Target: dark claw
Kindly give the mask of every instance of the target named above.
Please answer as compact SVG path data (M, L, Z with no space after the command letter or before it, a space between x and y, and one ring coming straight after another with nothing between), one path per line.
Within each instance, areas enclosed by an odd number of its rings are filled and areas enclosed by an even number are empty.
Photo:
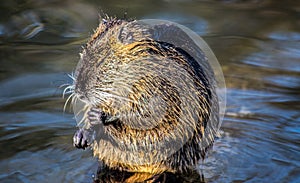
M86 149L90 144L93 140L94 128L95 127L100 124L102 123L103 124L106 119L106 116L104 112L97 108L93 107L88 113L88 120L89 120L91 125L90 129L81 129L77 130L75 134L74 133L73 142L74 146L80 149Z
M86 149L88 147L87 134L84 130L80 129L74 134L73 141L73 143L76 148Z

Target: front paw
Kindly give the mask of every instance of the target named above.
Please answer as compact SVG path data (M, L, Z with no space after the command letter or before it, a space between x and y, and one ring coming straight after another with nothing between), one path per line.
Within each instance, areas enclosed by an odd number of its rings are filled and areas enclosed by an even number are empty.
M107 116L106 115L104 112L97 108L93 107L88 113L88 118L91 124L94 125L100 124L104 122L105 121Z
M77 130L73 137L73 145L77 148L82 149L86 149L88 146L88 133L82 129L78 129L80 130Z

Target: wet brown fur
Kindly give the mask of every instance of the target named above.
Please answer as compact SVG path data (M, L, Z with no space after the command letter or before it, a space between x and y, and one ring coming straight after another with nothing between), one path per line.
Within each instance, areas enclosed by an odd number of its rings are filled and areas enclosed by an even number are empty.
M124 149L141 148L141 143L154 144L166 137L183 141L184 145L170 156L157 161L161 156L154 153L149 156L141 152L140 157L123 157L122 151L115 149L111 142L94 140L92 147L95 155L111 168L135 172L142 172L157 173L167 171L178 171L183 172L196 165L199 159L203 158L207 149L211 145L215 135L213 130L207 138L211 143L206 147L201 147L200 142L204 140L203 136L207 126L208 120L212 115L213 120L218 120L217 113L217 103L213 84L208 76L196 74L197 70L186 60L193 59L187 53L173 45L154 40L144 31L138 27L132 26L137 31L129 30L136 41L126 41L120 32L126 32L122 30L129 22L112 18L101 23L81 53L81 58L75 73L75 98L80 98L89 105L98 108L112 116L118 116L118 120L112 125L105 127L105 133L118 143L122 141ZM173 78L163 74L165 69L171 73L173 65L175 68L174 72L181 74L188 73L186 78L190 82L182 83L179 78ZM165 105L163 109L158 106L154 109L148 102L157 93ZM184 140L179 138L186 136L182 121L188 124L194 130L190 139ZM182 93L177 89L182 86L187 91L186 98L194 104L186 104L181 101ZM131 163L131 160L124 164L125 158L144 158L148 159L148 163ZM152 129L143 130L136 128L137 126L150 125L154 122L148 120L154 120L156 125ZM165 110L161 117L155 112ZM178 134L172 134L173 130L178 130ZM196 120L190 118L196 113ZM149 61L153 56L155 61ZM177 85L173 82L181 82Z

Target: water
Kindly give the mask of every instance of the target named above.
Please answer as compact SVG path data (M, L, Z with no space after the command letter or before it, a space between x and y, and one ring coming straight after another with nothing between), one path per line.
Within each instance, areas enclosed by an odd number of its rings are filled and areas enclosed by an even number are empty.
M97 170L97 163L90 151L77 150L72 145L72 136L76 129L73 114L68 111L63 112L62 90L58 86L71 82L67 75L73 71L79 58L80 47L96 27L99 11L122 17L126 11L129 17L166 19L185 25L203 37L211 47L220 62L225 76L227 88L227 109L223 123L221 136L216 142L207 159L200 165L206 182L300 182L300 94L300 23L299 18L300 4L295 1L222 1L142 1L135 2L129 1L66 1L62 2L54 0L49 2L45 1L2 1L0 7L0 65L0 182L92 182L91 175Z

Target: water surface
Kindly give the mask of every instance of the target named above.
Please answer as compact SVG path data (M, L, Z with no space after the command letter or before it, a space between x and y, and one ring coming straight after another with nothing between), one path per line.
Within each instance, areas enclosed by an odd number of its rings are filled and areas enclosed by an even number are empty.
M238 1L120 1L66 1L62 2L54 0L49 2L36 0L19 2L9 1L1 2L0 9L1 14L0 25L0 182L62 182L92 182L91 175L96 171L97 163L90 151L77 150L72 145L72 137L77 125L70 111L63 112L63 103L61 85L72 82L67 75L73 71L79 58L80 47L97 26L98 14L102 12L121 17L127 12L127 16L139 19L150 18L167 19L187 26L205 39L215 53L222 67L225 76L227 88L227 109L221 130L221 136L216 142L207 159L199 165L207 182L300 182L300 81L300 4L295 1Z

